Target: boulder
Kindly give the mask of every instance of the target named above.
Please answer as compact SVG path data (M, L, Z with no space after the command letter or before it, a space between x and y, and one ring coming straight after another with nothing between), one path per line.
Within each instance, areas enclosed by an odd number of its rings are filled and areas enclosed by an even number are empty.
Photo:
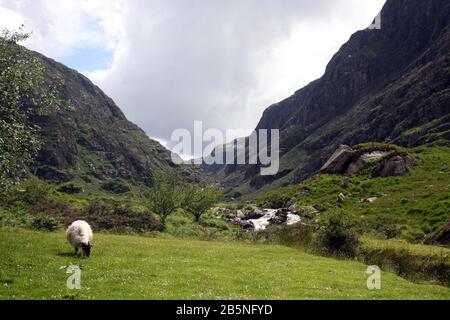
M341 174L345 173L348 165L348 163L355 154L355 150L354 150L349 146L345 145L341 145L325 164L320 171L324 173L335 174Z
M286 224L288 220L288 211L284 210L278 210L274 217L268 221L271 223L276 224Z
M298 223L301 223L302 221L301 217L297 215L293 214L288 214L286 223L289 227L289 225L294 225Z
M256 208L249 212L245 218L245 219L250 220L254 220L262 218L264 215L263 211L260 210Z
M245 217L245 215L243 211L242 210L238 210L237 213L236 217L240 219L244 219Z
M242 228L246 230L254 229L254 225L250 222L248 221L242 220L239 218L235 217L235 218L229 220L229 222Z
M362 199L361 200L360 202L363 203L372 203L378 200L378 197L371 197Z
M407 155L396 155L392 157L383 161L377 169L375 174L380 177L384 177L403 176L413 167L415 163L411 156Z
M338 203L344 203L346 199L345 195L342 193L339 194L337 199Z
M295 197L290 198L285 204L284 207L287 208L294 206L297 200Z
M373 151L373 152L362 154L358 159L354 161L349 165L347 169L346 174L352 175L357 173L363 169L366 165L370 163L374 163L379 161L388 153L381 151Z

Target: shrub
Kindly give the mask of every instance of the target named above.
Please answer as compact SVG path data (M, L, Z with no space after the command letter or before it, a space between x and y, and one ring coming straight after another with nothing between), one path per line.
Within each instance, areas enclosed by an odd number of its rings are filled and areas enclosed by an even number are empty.
M82 187L78 186L73 183L69 183L61 186L56 190L59 192L69 194L77 194L82 192L83 191Z
M272 243L276 243L289 246L296 246L306 248L310 248L313 244L315 227L309 225L299 224L301 223L289 226L270 225L268 229L261 233L261 235L265 241Z
M250 211L255 209L255 206L251 205L252 204L248 204L244 206L243 210Z
M272 193L262 199L258 201L258 206L266 208L279 209L284 208L286 205L291 199L291 197L287 195L284 195L276 193Z
M40 201L33 205L28 208L28 212L34 215L41 214L45 214L53 217L54 218L58 218L62 221L64 218L76 215L78 214L79 210L71 208L68 204L55 200L45 198L40 200Z
M108 192L115 194L124 194L131 191L129 185L124 182L120 180L115 180L104 183L102 186L102 189Z
M54 218L43 215L39 215L39 216L34 217L31 223L31 227L36 230L45 231L49 231L51 232L57 230L59 226L59 221Z
M27 213L19 209L8 209L0 208L0 226L15 227L25 227L30 225L30 216L26 214Z
M184 238L198 238L206 240L214 239L233 240L237 239L242 231L239 227L232 226L224 220L207 217L203 219L200 224L196 223L191 214L181 209L177 209L167 220L166 225L166 232L174 236Z
M37 178L34 177L30 179L23 182L18 185L14 192L12 197L13 197L15 201L19 201L23 202L27 204L33 205L37 203L48 196L52 188L48 183Z
M359 243L359 236L355 230L353 225L344 214L335 214L324 221L319 231L317 244L319 250L326 254L347 257L354 257L356 256Z
M450 286L450 263L447 256L435 254L419 255L414 253L407 249L376 247L362 247L358 255L358 258L365 263L371 265L379 265L382 269L394 272L400 276L407 278L413 281L425 280L426 281L437 281L444 285Z
M195 185L186 186L182 196L181 207L192 214L197 222L200 222L201 217L215 204L219 197L219 194L215 188L210 186L205 188L200 187Z
M398 226L394 225L388 225L385 227L384 234L387 239L393 239L398 237L401 233L401 231Z
M130 232L134 232L141 233L155 231L162 231L162 225L151 212L136 212L128 204L123 204L113 201L108 202L102 201L98 201L93 203L86 208L78 211L73 215L66 217L64 222L67 226L74 221L79 220L87 220L95 230L101 230L112 231L121 233Z
M193 218L189 215L190 216L185 215L183 211L182 210L178 210L177 209L176 214L171 215L167 220L167 224L170 225L175 228L184 226L189 225L194 223Z
M229 223L222 219L218 219L206 218L201 221L201 225L204 227L209 228L214 228L223 231L231 230L233 228L232 227Z

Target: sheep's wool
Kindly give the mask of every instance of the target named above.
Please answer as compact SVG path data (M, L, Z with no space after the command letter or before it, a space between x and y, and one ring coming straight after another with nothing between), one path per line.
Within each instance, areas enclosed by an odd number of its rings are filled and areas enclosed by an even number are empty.
M93 234L92 230L90 226L87 222L83 221L76 221L70 225L67 231L67 238L69 242L73 247L78 248L83 244L88 244L93 238Z

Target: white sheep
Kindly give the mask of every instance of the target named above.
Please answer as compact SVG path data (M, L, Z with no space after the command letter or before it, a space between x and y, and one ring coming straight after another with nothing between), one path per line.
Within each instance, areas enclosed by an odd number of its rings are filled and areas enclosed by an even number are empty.
M91 226L85 221L76 221L71 224L67 230L67 239L71 245L75 248L76 254L78 254L78 251L81 247L85 256L89 257L92 246L90 242L91 242L93 238L93 234Z

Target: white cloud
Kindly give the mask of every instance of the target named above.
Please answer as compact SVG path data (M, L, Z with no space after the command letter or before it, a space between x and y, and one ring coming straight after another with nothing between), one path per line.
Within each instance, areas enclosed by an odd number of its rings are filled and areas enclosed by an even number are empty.
M130 119L138 124L151 136L167 141L173 129L182 128L192 129L194 120L203 120L205 127L226 128L254 128L266 107L288 96L322 74L328 61L354 31L367 27L386 0L282 0L227 0L61 0L0 0L0 6L13 10L23 17L26 23L36 34L29 46L55 58L63 56L78 46L87 45L99 46L114 50L114 59L110 69L97 71L89 74L118 104Z
M24 45L57 59L69 55L76 47L102 47L106 49L114 49L121 34L120 23L117 22L120 10L120 0L0 0L0 27L17 28L24 22L27 31L32 31L33 35ZM16 17L16 23L3 23L8 16L7 12L15 12Z
M0 10L1 24L3 28L13 29L17 28L23 24L24 22L23 17L19 14L13 10L7 8L1 7L0 6Z

